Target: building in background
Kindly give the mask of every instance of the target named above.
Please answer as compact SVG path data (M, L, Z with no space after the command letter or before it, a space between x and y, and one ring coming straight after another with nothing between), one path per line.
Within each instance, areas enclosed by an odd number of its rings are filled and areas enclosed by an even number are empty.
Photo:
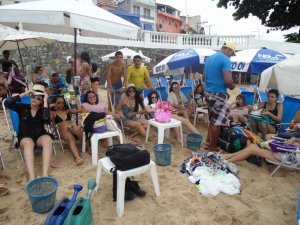
M106 10L111 9L117 9L117 7L118 7L116 2L113 0L93 0L93 4L94 3L100 7L106 9Z
M188 30L195 31L193 32L199 34L200 32L201 27L203 27L203 24L206 22L201 22L201 16L199 15L195 16L193 16L189 17L189 15L186 19L186 16L180 16L180 18L181 24L180 29L186 31Z
M179 33L180 31L180 11L171 6L159 3L156 3L156 11L157 9L156 16L156 31L174 33Z
M139 14L140 16L141 25L144 30L148 30L151 31L155 30L155 21L156 13L155 0L118 0L120 1L114 0L118 7L118 10L121 10L126 12Z

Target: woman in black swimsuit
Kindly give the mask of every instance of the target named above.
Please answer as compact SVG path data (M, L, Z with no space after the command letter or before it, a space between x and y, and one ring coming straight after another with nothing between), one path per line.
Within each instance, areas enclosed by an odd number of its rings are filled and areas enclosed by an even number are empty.
M261 109L261 114L266 122L261 121L259 122L255 121L257 120L252 120L252 128L253 132L257 133L259 131L264 139L265 139L267 134L275 134L277 131L277 126L276 124L280 123L282 116L283 112L283 108L282 104L277 102L278 96L279 94L277 90L273 89L271 89L267 94L268 98L267 102L258 104L258 109Z
M76 145L76 137L77 137L81 140L82 140L83 132L82 128L79 126L73 126L72 123L71 118L71 114L74 114L80 112L79 110L75 109L69 109L66 105L65 100L63 96L57 96L55 100L55 109L56 110L51 113L51 119L54 120L55 124L57 124L60 134L61 138L67 142L69 146L75 162L78 167L84 163L83 159L79 156L79 151ZM79 102L77 105L79 106ZM80 107L76 107L79 108L80 110Z
M41 85L34 85L32 91L27 91L19 95L10 98L5 101L5 106L10 109L18 113L19 117L18 143L24 150L24 155L27 169L29 177L29 181L35 179L34 164L34 147L38 146L43 148L43 169L42 176L48 176L50 162L52 150L52 139L46 131L44 125L50 122L50 113L47 107L47 99L48 97L44 91L44 87ZM19 103L22 97L31 94L31 104L23 104Z

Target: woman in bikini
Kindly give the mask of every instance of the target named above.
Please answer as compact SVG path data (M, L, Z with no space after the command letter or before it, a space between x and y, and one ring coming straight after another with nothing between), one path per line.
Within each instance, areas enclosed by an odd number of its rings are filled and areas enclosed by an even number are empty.
M51 113L51 119L57 124L60 134L61 138L67 142L69 146L75 162L78 167L84 163L83 159L79 156L79 151L76 145L76 137L78 137L82 142L83 131L81 127L79 126L73 126L71 120L71 114L74 114L80 112L80 110L74 109L69 109L66 105L65 100L63 96L57 96L55 100L55 109L56 110ZM79 102L77 102L78 107L79 106Z
M281 103L277 103L278 96L279 94L277 90L271 89L268 93L268 101L264 103L260 103L258 106L258 109L261 109L261 114L267 121L262 121L252 120L252 124L251 124L253 133L258 133L259 131L264 139L265 139L267 134L274 134L277 132L277 128L276 124L280 122L282 117L283 111L283 107Z
M123 96L119 102L119 103L116 109L116 113L120 115L122 122L125 127L136 128L141 136L144 137L146 136L147 120L144 118L138 118L137 115L142 115L147 112L147 111L144 105L143 101L137 91L134 84L128 84L127 89L126 96ZM139 108L140 107L143 109L139 110Z

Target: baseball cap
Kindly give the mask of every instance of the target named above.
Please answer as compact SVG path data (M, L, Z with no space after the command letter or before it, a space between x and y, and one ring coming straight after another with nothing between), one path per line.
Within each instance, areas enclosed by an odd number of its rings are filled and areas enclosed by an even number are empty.
M233 52L234 57L236 54L235 53L236 49L236 45L232 42L224 42L223 47L222 45L222 49L224 47L231 49Z

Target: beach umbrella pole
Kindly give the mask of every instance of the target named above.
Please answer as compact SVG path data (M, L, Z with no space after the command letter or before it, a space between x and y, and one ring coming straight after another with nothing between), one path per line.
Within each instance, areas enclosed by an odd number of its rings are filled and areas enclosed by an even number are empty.
M22 67L22 70L24 70L24 66L21 54L18 40L16 43L17 43L18 50L19 54Z

